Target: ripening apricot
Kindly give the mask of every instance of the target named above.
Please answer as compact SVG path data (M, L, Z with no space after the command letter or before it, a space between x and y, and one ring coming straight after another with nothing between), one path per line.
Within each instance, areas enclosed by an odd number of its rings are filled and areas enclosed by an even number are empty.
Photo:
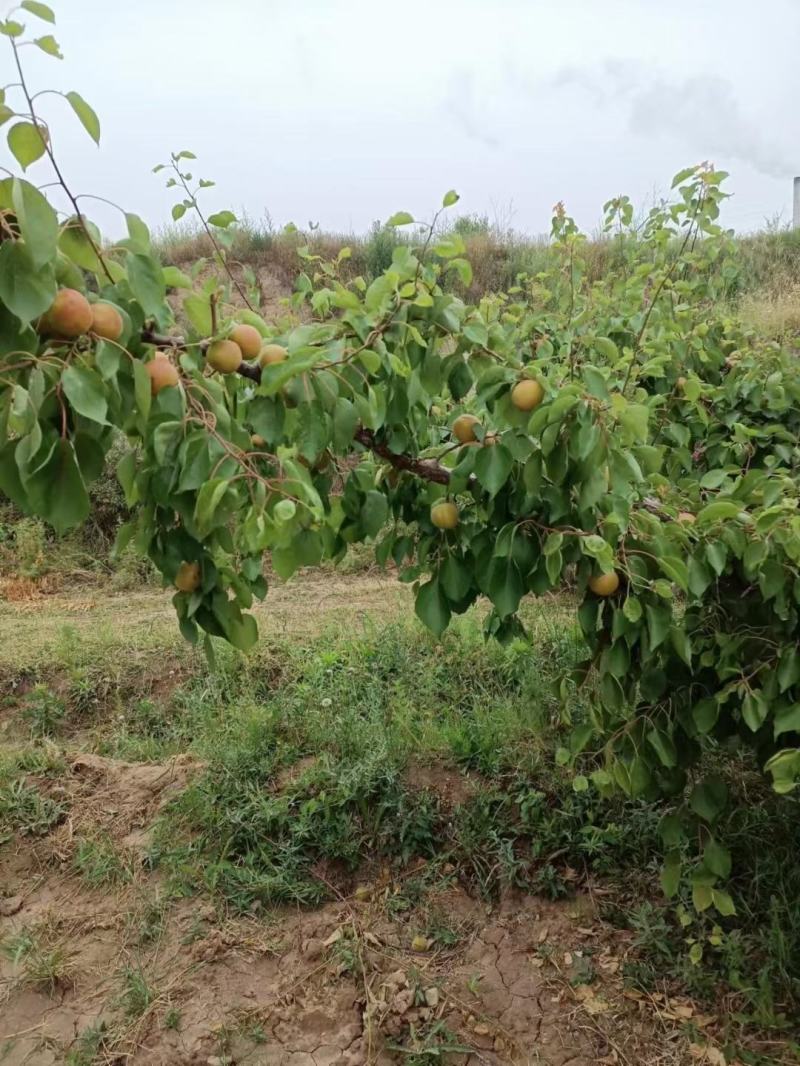
M696 517L694 513L686 511L680 511L677 516L677 522L684 524L694 524L696 520Z
M277 344L272 343L263 346L260 351L259 362L262 367L282 362L288 358L288 354L285 348Z
M619 589L620 582L619 575L613 571L590 577L588 584L591 591L596 595L602 597L606 597L611 595Z
M171 362L165 352L157 352L152 360L145 364L145 369L150 378L152 395L156 396L162 389L178 385L179 381L179 374L177 369Z
M254 448L260 449L266 446L266 441L261 435L257 434L252 434L250 438L251 444Z
M219 340L214 342L209 346L206 357L207 362L213 369L225 374L235 373L243 362L242 351L238 345L233 340Z
M479 424L479 419L470 414L464 414L455 419L452 429L453 434L460 443L465 444L476 441L475 427Z
M676 380L676 388L683 390L687 383L687 378L681 374Z
M245 359L253 359L257 357L261 351L262 341L262 336L256 328L248 324L237 324L230 332L229 339L238 345Z
M485 435L483 441L483 445L488 446L494 446L500 442L500 435L496 432L490 432Z
M62 288L58 292L52 305L43 317L42 324L46 330L61 338L74 339L88 332L92 325L92 308L85 296L76 290L69 288Z
M522 411L531 411L541 403L544 397L544 390L540 383L533 379L523 379L516 384L511 391L511 401L516 408Z
M181 592L188 593L194 592L199 586L201 577L200 566L198 562L182 562L175 577L174 582L175 587Z
M122 334L124 326L122 317L117 309L109 303L99 302L91 305L92 315L91 332L99 337L117 342Z
M455 529L459 522L459 513L457 505L451 501L443 500L433 505L430 514L431 520L434 526L440 529L447 530Z

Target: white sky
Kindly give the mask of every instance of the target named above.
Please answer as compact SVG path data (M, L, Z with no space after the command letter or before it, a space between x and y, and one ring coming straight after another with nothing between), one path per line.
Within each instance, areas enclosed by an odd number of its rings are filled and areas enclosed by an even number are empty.
M776 214L791 218L791 180L800 167L800 0L482 0L215 0L53 0L63 62L24 50L28 75L36 88L76 89L95 107L102 124L101 148L97 150L56 96L41 100L65 172L77 191L103 195L142 215L154 228L168 220L172 197L150 169L173 149L191 149L199 156L193 172L218 182L204 200L209 211L226 207L259 218L266 209L276 224L319 222L324 229L362 231L400 209L428 216L451 186L462 195L456 211L482 213L530 234L547 231L552 205L560 199L588 230L597 225L603 201L624 191L644 207L668 188L673 173L704 158L731 172L726 222L749 231ZM106 230L120 232L115 213L101 204L87 210ZM50 180L44 160L29 170L37 182ZM2 81L11 80L10 57L0 60Z

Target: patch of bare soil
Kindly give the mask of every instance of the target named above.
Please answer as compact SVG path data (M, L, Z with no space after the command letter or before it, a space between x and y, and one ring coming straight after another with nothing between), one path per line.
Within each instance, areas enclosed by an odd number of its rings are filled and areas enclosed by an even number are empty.
M538 1064L545 1066L582 1066L689 1063L707 1054L697 1042L691 1050L680 1033L688 1018L702 1030L714 1020L701 1018L690 1003L633 997L622 985L622 966L631 949L629 936L599 920L591 894L558 904L513 894L494 907L469 897L450 879L413 911L393 906L404 885L390 874L312 912L278 911L233 918L215 910L201 893L190 899L168 898L158 876L141 865L142 841L162 805L189 781L198 764L179 757L165 764L135 764L85 754L73 759L62 786L69 815L43 842L14 841L0 849L0 935L7 949L0 957L0 1065L122 1063L138 1066L353 1066L441 1060L454 1066ZM74 835L102 831L133 858L133 880L116 887L93 888L66 862ZM28 950L12 950L27 938Z
M479 783L463 773L458 767L450 766L441 760L426 762L411 760L403 775L404 784L413 791L430 793L438 799L445 810L450 810L469 801L476 793Z

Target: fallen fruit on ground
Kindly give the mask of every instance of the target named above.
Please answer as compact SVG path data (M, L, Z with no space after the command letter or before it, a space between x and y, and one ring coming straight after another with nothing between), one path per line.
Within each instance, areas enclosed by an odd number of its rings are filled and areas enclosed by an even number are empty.
M245 359L255 359L260 353L263 339L258 330L254 327L248 324L237 324L230 332L229 339L239 346L242 354Z
M236 373L243 360L242 351L233 340L220 340L214 342L209 346L206 357L207 364L219 372L225 374Z
M434 526L440 529L447 530L455 528L459 522L459 510L455 503L451 501L440 501L431 508L431 520Z

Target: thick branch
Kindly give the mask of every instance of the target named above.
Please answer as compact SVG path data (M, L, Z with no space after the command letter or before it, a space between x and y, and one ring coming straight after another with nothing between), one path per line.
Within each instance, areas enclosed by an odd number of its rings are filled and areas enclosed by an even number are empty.
M388 462L396 469L406 471L426 480L446 485L450 482L451 472L435 460L425 459L418 459L402 454L397 454L391 451L388 446L377 441L372 431L364 428L360 428L356 431L354 439L368 449Z

